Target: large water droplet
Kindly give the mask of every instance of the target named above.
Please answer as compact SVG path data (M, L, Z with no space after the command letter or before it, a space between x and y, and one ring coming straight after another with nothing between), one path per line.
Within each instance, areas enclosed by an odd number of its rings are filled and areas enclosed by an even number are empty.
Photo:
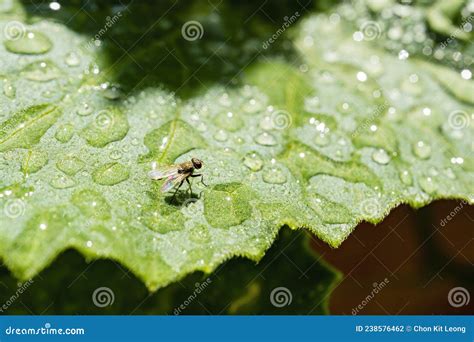
M46 165L48 161L48 155L45 151L39 150L30 150L25 157L22 162L22 166L21 167L23 173L28 174L34 173L38 171Z
M87 103L83 102L79 107L77 111L77 114L81 116L86 116L90 115L93 111L93 107Z
M204 214L209 224L216 228L227 229L240 224L246 220L249 219L252 213L252 207L250 203L253 193L247 186L236 183L230 183L213 186L213 188L206 192L206 196L204 198ZM220 212L225 214L216 215L215 207L218 207Z
M93 190L85 189L75 191L71 198L71 202L87 217L93 217L99 219L109 219L111 215L110 214L110 207L105 198L98 192Z
M94 147L103 147L111 142L120 140L125 137L129 129L128 121L126 116L119 108L115 107L99 111L93 120L81 131L80 135L86 140L88 144Z
M80 63L80 58L78 54L74 52L69 52L65 57L65 62L68 66L73 67L78 66Z
M321 134L317 134L314 140L315 144L319 146L326 146L328 145L330 141L329 134L325 133L319 133Z
M116 160L120 159L122 156L122 152L119 150L113 150L112 152L111 150L110 157L111 159Z
M28 65L22 70L22 74L25 78L33 81L44 82L50 81L57 78L61 75L61 71L53 62L49 61L38 61Z
M103 90L102 95L106 98L110 100L115 100L119 99L122 95L122 92L120 86L116 85L107 85L105 89Z
M261 110L262 110L263 107L261 102L255 99L251 99L243 105L243 110L247 113L251 114L256 113Z
M16 88L10 81L6 80L5 79L3 86L3 91L5 95L6 96L11 99L15 98L16 94Z
M114 185L124 181L129 178L129 168L119 163L113 162L114 163L109 163L101 166L94 171L92 176L94 181L95 182L102 185Z
M259 126L264 130L270 130L274 129L274 124L271 116L267 115L260 120Z
M241 128L243 127L244 123L242 119L238 114L231 112L225 112L216 116L214 120L215 124L219 127L227 130L233 132L237 131Z
M444 170L444 174L450 179L456 179L456 175L451 168L448 168Z
M402 170L400 173L400 180L401 180L403 184L407 185L411 185L412 183L412 177L409 171L407 170Z
M385 165L389 163L391 158L390 157L387 152L383 149L378 149L372 153L372 159L376 162L380 164Z
M419 183L423 191L424 191L429 194L431 194L435 192L437 188L437 187L432 178L430 177L424 177L419 180Z
M352 110L352 106L347 102L342 102L337 105L337 109L342 113L348 113Z
M7 50L14 53L23 54L43 54L47 52L51 49L53 45L49 38L44 34L40 32L34 31L30 31L26 32L20 32L18 36L14 37L14 39L8 39L3 42Z
M58 175L51 180L50 184L55 188L59 189L63 189L70 188L76 185L76 182L71 178L65 175Z
M283 171L278 167L274 166L264 170L263 175L263 179L266 183L275 184L282 184L286 182L287 178Z
M265 146L273 146L277 144L277 141L275 137L271 134L267 132L264 132L255 137L255 141L259 144Z
M214 139L220 142L223 142L227 140L228 139L228 135L225 131L221 129L216 132L213 137L214 137Z
M77 157L73 156L66 156L57 162L56 166L60 170L66 174L70 176L72 176L84 168L85 164L82 160Z
M253 171L259 171L263 166L263 162L260 156L257 152L250 152L244 157L243 162L246 167Z
M71 124L66 124L59 126L55 134L55 138L60 142L62 143L66 143L71 140L72 137L74 133L74 126Z
M428 159L431 155L431 146L423 141L417 141L413 146L413 150L416 156L422 159Z

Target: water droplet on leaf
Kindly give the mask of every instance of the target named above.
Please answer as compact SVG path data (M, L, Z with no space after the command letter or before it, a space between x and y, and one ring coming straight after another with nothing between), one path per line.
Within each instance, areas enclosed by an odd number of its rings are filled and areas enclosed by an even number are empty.
M376 162L380 164L385 165L389 163L391 158L390 157L384 149L378 149L372 153L372 159Z
M275 184L282 184L286 182L287 181L287 177L279 167L274 166L264 170L263 175L263 179L266 183Z
M414 154L418 157L422 159L428 159L431 155L431 146L426 143L423 141L419 141L415 143L413 147Z
M255 141L259 144L265 146L273 146L277 144L276 138L271 134L267 132L264 132L255 137Z
M44 34L40 32L34 31L30 31L26 32L22 32L20 36L15 39L9 40L5 40L4 43L5 46L8 51L19 54L43 54L47 52L51 49L53 45L49 38Z
M257 171L261 170L263 166L263 162L260 156L257 152L250 152L244 157L243 162L246 167L253 171Z

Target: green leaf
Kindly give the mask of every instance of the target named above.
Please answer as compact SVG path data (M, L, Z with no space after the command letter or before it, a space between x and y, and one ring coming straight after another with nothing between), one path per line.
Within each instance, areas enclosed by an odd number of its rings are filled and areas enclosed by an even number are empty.
M78 253L68 252L63 254L49 267L36 277L28 282L21 284L7 272L0 273L0 281L3 287L0 301L10 303L7 309L0 308L0 312L7 314L165 314L173 315L207 314L289 314L297 312L308 314L328 314L329 295L341 276L310 250L308 234L282 229L277 240L258 265L251 261L238 258L225 263L212 275L193 273L182 280L150 294L141 281L112 261L101 260L88 264ZM23 289L17 301L10 298L18 293L18 289ZM101 292L105 297L101 299L93 294ZM76 270L84 270L79 277ZM98 307L94 302L94 297L100 303Z
M228 259L239 256L259 261L271 246L281 227L306 228L334 247L339 246L360 221L379 222L395 206L405 202L417 208L439 198L460 198L473 202L472 114L471 81L462 82L455 74L429 61L402 60L379 48L376 42L357 42L343 20L338 23L331 22L324 14L297 23L294 42L300 63L294 66L283 58L255 62L244 71L243 81L232 87L216 85L208 89L200 89L200 95L184 99L163 88L147 88L122 97L106 80L123 69L111 70L102 50L89 48L88 39L54 22L40 19L31 24L24 22L25 32L40 32L10 43L4 39L1 54L4 93L0 95L3 116L0 125L1 170L0 257L18 278L27 279L35 275L66 249L75 248L88 259L111 258L126 266L152 290L168 285L195 271L211 272ZM187 161L192 157L204 160L202 172L207 187L195 177L190 195L185 185L175 197L160 192L161 183L147 178L151 168ZM0 22L1 33L12 17ZM417 82L410 82L410 76L415 74Z

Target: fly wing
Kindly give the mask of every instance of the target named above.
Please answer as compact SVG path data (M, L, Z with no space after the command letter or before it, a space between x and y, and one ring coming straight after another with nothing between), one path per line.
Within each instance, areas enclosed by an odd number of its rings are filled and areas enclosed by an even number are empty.
M178 168L176 167L167 167L169 168L164 168L153 170L149 172L149 178L153 179L154 180L159 180L173 176L177 176L178 174Z
M161 188L162 193L163 192L167 192L173 188L178 184L182 182L187 176L187 174L175 174L177 175L173 175L169 176Z

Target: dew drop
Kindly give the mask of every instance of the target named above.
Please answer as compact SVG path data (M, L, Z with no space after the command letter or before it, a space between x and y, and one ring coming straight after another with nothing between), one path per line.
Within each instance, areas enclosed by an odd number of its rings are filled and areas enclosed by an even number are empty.
M244 157L243 162L246 167L253 171L257 171L261 170L263 166L263 162L260 156L257 152L250 152Z
M34 173L38 171L44 167L48 162L48 155L45 151L39 150L30 150L25 157L22 162L21 169L23 173L28 174Z
M62 143L66 143L71 140L72 137L74 133L74 126L71 124L66 124L59 126L55 134L55 138L60 142Z
M72 176L84 168L85 164L86 163L77 157L73 156L66 156L58 161L56 165L59 170L70 176Z
M228 139L228 135L224 130L220 129L213 135L214 139L220 142L223 142L227 140Z
M456 175L455 174L451 168L448 168L444 170L444 174L450 179L456 179Z
M247 113L252 114L257 113L257 112L262 110L263 107L260 101L256 101L258 100L251 98L253 99L251 99L243 105L243 110Z
M274 128L274 124L272 119L271 116L266 115L261 119L259 124L261 129L266 130L270 130Z
M100 219L109 219L111 215L110 212L110 206L103 196L98 192L93 190L87 189L82 190L76 190L73 194L71 198L71 202L86 216L93 217Z
M14 39L6 40L4 42L6 49L11 52L19 54L43 54L47 52L51 49L53 45L49 38L44 34L40 32L34 31L29 31L27 32L21 32L19 36Z
M408 185L412 185L412 177L409 171L408 170L404 170L400 172L400 180L401 180L403 184Z
M372 153L372 159L376 162L380 164L385 165L389 163L391 159L390 157L384 149L378 149Z
M452 164L456 164L461 165L464 163L464 159L461 157L452 157L450 160Z
M122 91L120 87L117 85L107 85L105 89L103 90L102 94L104 98L111 100L115 100L119 99L122 95Z
M81 104L77 111L77 114L81 116L86 116L90 115L93 111L93 107L87 103L85 103L85 102Z
M405 50L401 50L398 55L399 60L406 60L409 56L409 52Z
M25 66L21 72L23 76L27 79L31 81L43 82L47 82L53 80L57 78L61 75L61 71L53 62L49 61L40 61L38 62L34 62Z
M109 163L101 166L94 171L92 175L93 180L97 183L103 185L114 185L124 181L128 179L130 174L129 168L126 166L116 162L112 162L114 163Z
M429 194L431 194L435 192L437 188L436 185L431 177L424 177L419 180L419 183L423 191L424 191Z
M16 87L8 81L4 81L3 88L4 95L11 99L15 98L16 94Z
M275 137L271 134L267 132L264 132L255 137L255 141L259 144L265 146L273 146L277 144L277 141Z
M243 127L244 123L241 117L235 113L228 111L230 112L225 112L221 113L214 118L214 121L217 126L223 129L233 132L237 131Z
M278 167L274 166L264 170L263 175L263 179L266 183L275 184L282 184L286 182L287 178L283 171Z
M326 146L329 144L330 140L329 135L325 133L319 133L321 134L317 134L314 140L315 144L319 146Z
M80 63L80 58L78 54L74 52L69 52L65 57L65 63L70 67L74 67L79 65Z
M111 159L116 160L120 159L122 156L122 152L119 150L113 150L112 152L111 150L110 157Z
M59 175L52 179L51 184L50 182L51 186L52 186L57 189L63 189L70 188L76 185L76 182L71 178L65 175Z
M413 150L415 155L420 158L423 159L428 159L431 155L431 146L426 143L423 141L417 141L413 146Z
M342 102L337 105L337 109L342 113L349 113L351 109L351 108L350 104L346 102Z

